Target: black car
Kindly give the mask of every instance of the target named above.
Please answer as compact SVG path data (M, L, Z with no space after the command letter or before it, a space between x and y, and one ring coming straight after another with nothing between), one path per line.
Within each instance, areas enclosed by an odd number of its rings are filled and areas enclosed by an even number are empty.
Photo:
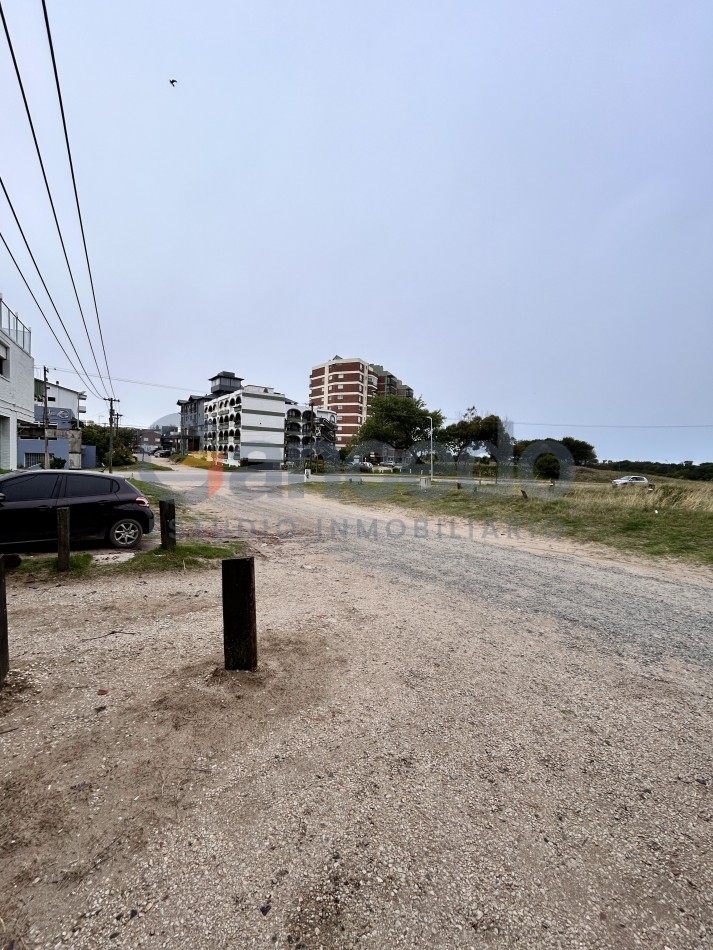
M57 508L66 507L70 510L70 535L73 540L106 539L113 547L130 548L138 545L144 533L153 531L154 517L147 499L125 479L116 475L82 471L33 470L0 476L0 545L28 543L50 543L57 540Z

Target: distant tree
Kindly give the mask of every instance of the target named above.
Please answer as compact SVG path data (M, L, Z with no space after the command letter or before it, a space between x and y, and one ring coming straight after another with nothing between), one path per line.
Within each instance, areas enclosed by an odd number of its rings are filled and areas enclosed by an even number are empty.
M461 419L454 423L439 430L437 437L438 441L449 449L453 457L457 470L460 459L470 447L474 447L479 444L481 437L481 427L482 419L472 405L466 411Z
M538 457L535 461L533 469L535 475L541 478L558 479L560 474L560 464L558 459L552 454L545 454Z
M536 441L542 441L559 442L566 447L572 456L576 465L593 464L597 464L597 458L593 446L586 442L569 437L564 437L558 440L551 437L545 440L517 440L514 444L514 454L515 458L519 458L528 446L532 444Z
M438 410L428 410L421 398L413 399L390 395L375 396L370 405L370 414L357 433L355 442L364 443L372 441L385 443L392 446L398 451L402 452L408 449L415 443L429 438L430 425L429 416L433 418L434 437L443 424L443 414Z
M573 458L576 465L594 464L597 462L597 458L594 447L587 442L570 437L564 437L558 441L568 448Z
M511 458L514 454L514 443L506 429L501 418L493 413L481 419L480 432L481 444L486 448L489 446L498 447L498 455L500 459L506 458ZM496 457L491 447L489 454L491 458Z
M109 427L92 424L82 426L82 444L87 445L92 445L96 447L97 464L102 465L108 464L109 444ZM132 448L134 444L134 430L127 428L119 428L114 431L113 450L113 465L128 465L134 463Z

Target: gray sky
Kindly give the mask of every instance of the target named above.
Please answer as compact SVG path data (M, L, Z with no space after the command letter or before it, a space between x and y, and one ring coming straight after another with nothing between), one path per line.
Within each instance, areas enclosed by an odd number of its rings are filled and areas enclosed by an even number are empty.
M453 419L469 405L514 419L517 437L573 435L594 443L600 458L713 459L712 343L713 249L713 4L708 0L592 0L588 2L445 0L252 0L98 2L47 0L109 364L126 424L149 424L221 369L305 399L311 366L339 353L382 363ZM58 243L4 36L0 36L1 173L48 284L89 371L93 364ZM76 220L40 0L4 0L5 11L91 331L96 328ZM68 366L1 246L0 291L33 330L33 354L38 365ZM1 195L0 225L35 290L39 286ZM97 400L89 400L89 417L108 414ZM154 382L177 390L123 383L118 378ZM51 372L68 385L77 378Z

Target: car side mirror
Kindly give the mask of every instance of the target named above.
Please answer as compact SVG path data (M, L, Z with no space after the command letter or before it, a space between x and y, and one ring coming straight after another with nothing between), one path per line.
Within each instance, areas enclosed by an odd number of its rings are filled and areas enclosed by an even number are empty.
M5 498L5 495L2 493L0 493L0 503L4 502Z

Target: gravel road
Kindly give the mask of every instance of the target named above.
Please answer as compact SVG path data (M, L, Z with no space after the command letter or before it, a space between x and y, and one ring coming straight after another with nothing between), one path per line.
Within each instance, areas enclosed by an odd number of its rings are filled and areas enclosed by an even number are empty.
M540 535L431 519L282 490L239 490L228 476L208 499L198 472L160 475L194 500L183 536L245 536L256 556L260 665L256 674L223 672L220 571L44 582L34 577L9 577L8 602L13 670L1 695L0 944L22 947L397 948L404 947L713 948L713 807L711 646L713 577L706 570L636 561Z

